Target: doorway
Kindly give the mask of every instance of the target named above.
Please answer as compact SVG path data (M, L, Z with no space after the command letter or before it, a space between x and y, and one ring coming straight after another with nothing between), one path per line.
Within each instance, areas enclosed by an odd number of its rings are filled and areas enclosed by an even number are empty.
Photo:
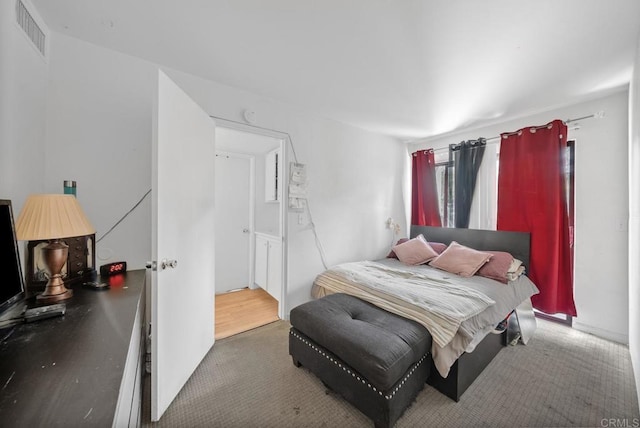
M216 164L215 168L216 222L215 240L216 292L220 307L216 303L216 339L220 334L229 335L228 331L238 332L274 321L284 311L283 238L283 220L282 197L282 184L277 181L283 175L282 156L276 156L279 162L273 163L273 153L282 152L283 140L244 129L236 129L218 123L216 130ZM270 264L265 265L261 243L264 236L268 236L272 242L279 244L271 246ZM270 191L269 178L272 174L275 178L279 190L275 195ZM263 269L270 269L268 284L260 278L265 277ZM264 308L259 312L256 307Z
M254 211L254 156L229 152L216 151L215 168L215 200L216 208L215 231L215 259L217 267L215 274L215 281L216 295L252 286L250 262L251 237L250 233L252 228Z

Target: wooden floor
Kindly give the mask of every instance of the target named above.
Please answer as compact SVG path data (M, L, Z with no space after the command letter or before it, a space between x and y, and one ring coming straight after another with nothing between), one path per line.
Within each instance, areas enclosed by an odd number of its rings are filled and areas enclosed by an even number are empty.
M262 289L247 289L240 290L216 295L215 304L215 339L221 339L227 337L264 325L278 320L278 302Z

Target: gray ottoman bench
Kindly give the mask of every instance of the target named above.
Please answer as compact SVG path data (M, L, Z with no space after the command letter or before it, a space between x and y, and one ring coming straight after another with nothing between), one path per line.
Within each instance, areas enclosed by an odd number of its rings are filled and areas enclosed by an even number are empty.
M423 388L430 372L430 359L431 337L426 329L417 323L388 312L357 298L344 294L333 294L323 298L305 303L293 309L290 314L291 327L289 339L289 352L296 366L303 366L313 373L329 388L338 393L372 420L376 427L391 427L414 400L419 391Z

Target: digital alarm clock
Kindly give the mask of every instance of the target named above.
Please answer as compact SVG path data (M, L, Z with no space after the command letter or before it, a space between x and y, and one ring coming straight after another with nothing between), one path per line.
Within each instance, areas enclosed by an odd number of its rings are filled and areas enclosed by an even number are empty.
M116 262L105 264L100 267L100 276L109 276L118 274L125 273L127 268L126 262L122 261L120 262Z

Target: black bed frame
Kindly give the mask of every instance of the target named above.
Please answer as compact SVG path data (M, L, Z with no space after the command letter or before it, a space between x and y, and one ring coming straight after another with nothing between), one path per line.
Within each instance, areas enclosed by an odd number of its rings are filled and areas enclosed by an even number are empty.
M491 250L509 252L516 258L522 261L524 266L528 269L530 258L530 233L526 232L502 231L437 227L412 225L410 236L412 238L421 234L429 241L434 242L440 242L448 245L453 241L477 250L486 251Z
M484 230L447 228L411 225L410 238L422 234L429 242L439 242L449 245L452 241L479 250L489 250L509 252L516 258L523 261L524 266L528 268L530 259L530 234L525 232L498 231ZM451 368L447 378L443 378L432 363L431 373L427 382L441 392L457 402L464 392L488 365L498 353L510 340L510 331L506 330L502 335L489 334L478 344L473 352L461 355Z

